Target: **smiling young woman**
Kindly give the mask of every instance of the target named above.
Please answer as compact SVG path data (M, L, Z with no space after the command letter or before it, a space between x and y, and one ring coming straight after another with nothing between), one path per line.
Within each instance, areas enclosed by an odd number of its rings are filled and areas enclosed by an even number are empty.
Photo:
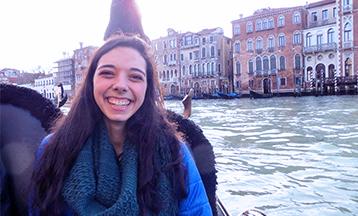
M118 35L109 40L97 50L90 64L82 87L75 99L67 116L57 122L52 134L44 139L39 149L33 179L33 189L30 212L34 215L92 215L96 214L123 215L211 215L212 213L202 181L189 151L185 145L179 140L174 127L168 121L162 104L157 74L155 68L151 49L146 42L135 36Z

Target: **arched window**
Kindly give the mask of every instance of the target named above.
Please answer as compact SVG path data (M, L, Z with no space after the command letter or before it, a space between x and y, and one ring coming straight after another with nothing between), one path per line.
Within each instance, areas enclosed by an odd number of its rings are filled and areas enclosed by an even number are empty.
M204 76L206 72L205 67L205 63L202 64L202 68L203 72L202 70Z
M271 55L270 58L271 73L272 72L276 72L277 67L276 66L276 56L275 55Z
M293 44L301 44L301 33L299 32L295 32L293 36Z
M285 47L286 43L285 35L284 34L280 34L278 38L278 41L279 47Z
M263 59L263 70L264 72L268 72L269 70L269 60L267 56L264 56Z
M246 32L248 33L253 32L253 25L251 21L249 21L248 23L247 21L246 28Z
M211 56L212 58L215 57L215 50L214 46L211 46Z
M258 37L256 40L256 50L262 50L263 48L263 41L261 37Z
M234 49L236 53L240 53L240 42L236 42L234 48Z
M247 51L253 51L253 43L252 39L249 39L247 42Z
M328 30L327 35L327 43L333 43L333 42L334 38L333 40L334 32L333 28L332 28Z
M211 71L210 63L207 63L207 75L210 75Z
M206 49L205 48L202 48L202 58L205 58L207 56L205 55Z
M346 23L344 27L344 40L345 42L352 41L352 25L350 23Z
M301 16L299 12L295 12L293 16L293 24L300 24L301 22Z
M185 69L185 65L183 65L182 68L182 73L184 77L186 74ZM165 76L164 77L165 79Z
M350 76L352 75L352 60L349 58L348 57L345 61L345 67L344 69L346 78L348 76Z
M213 61L211 64L211 74L214 75L215 69L215 65Z
M306 35L306 47L310 47L312 44L312 35L309 31Z
M189 68L189 74L192 74L192 65L190 65Z
M296 70L300 70L301 68L301 56L298 54L296 54L294 58L295 58L295 68Z
M270 17L268 21L268 27L269 29L273 29L274 27L274 21L273 17Z
M278 25L277 23L278 27L283 27L285 24L285 19L283 15L280 15L278 19Z
M268 20L266 19L264 19L262 23L262 29L264 30L268 28Z
M279 63L280 67L280 70L285 70L285 57L284 56L280 56L279 61L280 65Z
M236 64L236 74L239 75L241 74L241 65L239 61L237 61Z
M250 59L248 63L249 67L249 72L250 74L254 72L254 65L253 60Z
M194 67L194 76L197 76L197 64L195 64Z
M262 22L260 19L256 21L256 31L261 31L262 29Z
M256 59L256 71L257 73L261 73L262 69L262 64L261 57L257 56Z
M268 40L268 44L267 45L269 49L273 49L275 46L274 36L269 36Z

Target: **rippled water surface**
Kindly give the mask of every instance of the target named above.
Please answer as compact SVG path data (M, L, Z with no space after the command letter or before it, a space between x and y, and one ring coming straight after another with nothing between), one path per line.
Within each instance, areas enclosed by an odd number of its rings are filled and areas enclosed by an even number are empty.
M218 172L218 195L232 215L237 215L250 208L258 208L270 216L277 215L358 215L358 96L329 96L325 97L278 98L253 100L247 99L223 100L193 100L193 113L191 119L201 126L206 136L214 147ZM182 104L178 101L166 101L166 107L178 112L182 112Z

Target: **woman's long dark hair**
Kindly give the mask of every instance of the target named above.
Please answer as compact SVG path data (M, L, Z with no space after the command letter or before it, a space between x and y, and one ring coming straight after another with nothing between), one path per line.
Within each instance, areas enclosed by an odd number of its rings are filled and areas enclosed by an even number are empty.
M104 117L96 103L93 94L93 78L100 58L114 48L119 47L128 47L136 49L142 55L146 62L147 68L147 88L145 98L143 103L139 110L128 120L126 125L127 133L127 138L138 146L139 153L138 182L138 200L142 216L149 210L156 213L161 209L158 193L155 188L158 182L158 173L161 168L156 166L154 162L154 156L159 139L165 137L166 141L166 147L171 154L172 162L167 165L166 169L168 176L171 176L171 181L175 192L174 196L179 200L186 196L185 180L186 176L185 171L181 163L180 145L172 125L167 121L162 104L158 79L151 50L149 46L143 41L135 36L125 36L123 35L112 38L96 51L89 66L87 74L83 84L72 104L71 109L66 117L59 120L54 128L53 133L41 157L37 161L33 175L33 208L45 215L58 215L62 214L64 210L62 192L63 183L86 139L90 136L94 129L96 124Z

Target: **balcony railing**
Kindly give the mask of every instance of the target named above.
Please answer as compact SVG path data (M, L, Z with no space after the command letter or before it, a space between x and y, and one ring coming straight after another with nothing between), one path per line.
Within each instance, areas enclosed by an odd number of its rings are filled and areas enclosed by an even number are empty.
M346 41L348 42L343 42L343 48L346 49L353 48L353 41Z
M337 44L333 42L334 43L326 43L318 45L311 46L305 47L304 46L304 50L303 50L305 54L318 52L322 52L335 51L337 50Z
M352 11L352 5L344 5L343 8L343 13L351 13Z
M332 19L324 19L326 20L316 21L311 21L309 22L309 26L308 26L309 28L321 26L332 24L336 23L336 20Z
M256 52L257 54L261 54L263 51L263 49L261 48L256 48Z
M268 47L267 50L269 52L274 52L275 48L274 50L274 47Z

